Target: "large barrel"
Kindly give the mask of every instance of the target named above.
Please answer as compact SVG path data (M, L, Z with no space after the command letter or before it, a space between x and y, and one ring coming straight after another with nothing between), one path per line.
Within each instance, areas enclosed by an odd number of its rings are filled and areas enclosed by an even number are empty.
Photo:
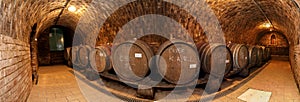
M171 83L176 84L187 84L193 81L198 77L200 70L200 61L196 47L183 41L177 40L171 40L173 41L168 41L162 44L158 50L157 55L161 56L156 60L158 71L162 77L163 76L165 80Z
M204 72L212 74L220 74L224 72L224 75L227 75L230 71L232 67L232 58L229 49L225 46L227 45L216 43L203 43L201 44L197 44L199 53L200 57L201 55L202 66L203 67L201 67ZM218 70L213 70L219 72L212 72L210 71L214 68Z
M112 68L111 57L110 59L111 53L111 51L109 46L106 46L103 45L95 47L95 49L90 52L89 57L90 64L93 69L97 72L102 72L110 70Z
M85 68L89 66L89 54L92 49L90 46L86 45L84 46L80 46L78 50L78 66L82 68Z
M138 81L142 79L149 73L150 69L150 61L153 56L154 55L152 50L149 46L149 45L144 42L140 40L135 40L137 41L129 41L121 43L118 45L113 47L112 52L112 56L113 68L114 70L121 79L128 81Z
M247 67L249 63L249 54L248 49L245 45L241 44L236 44L232 43L227 45L231 52L231 53L233 60L233 70L231 71L233 75L234 74L235 74L241 71Z
M71 60L73 64L74 65L78 66L79 65L78 62L78 54L79 46L73 46L71 52L71 56L72 54L71 59Z
M258 50L257 47L253 46L248 46L249 56L249 65L248 66L249 68L252 67L256 66L257 61L258 59L257 60L258 56L257 58L258 54Z
M270 48L268 47L266 47L267 60L270 60L271 59L271 55Z
M263 61L262 63L263 59L263 50L261 46L256 46L256 47L258 50L257 59L256 66L260 67L261 65L262 67Z

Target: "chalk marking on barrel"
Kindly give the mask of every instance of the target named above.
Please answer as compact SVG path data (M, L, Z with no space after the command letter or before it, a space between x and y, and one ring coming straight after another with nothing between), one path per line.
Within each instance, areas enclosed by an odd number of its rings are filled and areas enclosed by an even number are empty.
M197 68L197 64L190 64L190 69L194 69Z
M142 53L135 53L135 58L142 58Z

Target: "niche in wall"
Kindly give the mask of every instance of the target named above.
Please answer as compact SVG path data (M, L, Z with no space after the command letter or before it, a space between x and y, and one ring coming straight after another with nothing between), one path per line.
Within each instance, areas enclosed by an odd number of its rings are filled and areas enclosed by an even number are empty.
M267 33L262 36L259 41L259 45L267 46L267 47L271 48L271 54L274 55L281 55L288 56L289 54L289 44L287 38L283 35L277 32L269 32L271 33Z

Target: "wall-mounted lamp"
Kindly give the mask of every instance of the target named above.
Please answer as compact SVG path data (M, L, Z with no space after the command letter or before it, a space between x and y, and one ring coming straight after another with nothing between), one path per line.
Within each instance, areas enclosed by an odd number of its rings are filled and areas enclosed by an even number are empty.
M75 12L77 10L75 6L69 6L68 9L70 12Z

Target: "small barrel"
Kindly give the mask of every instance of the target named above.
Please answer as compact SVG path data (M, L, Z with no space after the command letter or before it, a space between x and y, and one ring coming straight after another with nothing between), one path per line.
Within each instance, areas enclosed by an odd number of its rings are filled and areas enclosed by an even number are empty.
M64 58L67 62L69 60L71 55L70 56L71 52L70 54L71 50L71 47L67 47L66 49L65 47L64 54Z
M248 67L250 68L256 66L257 61L258 59L257 60L258 56L257 58L258 54L258 50L257 47L253 46L248 46L249 56L249 63Z
M259 67L262 66L263 62L262 63L263 59L263 51L262 47L258 46L255 47L258 49L257 54L258 52L257 57L256 67L257 66Z
M224 75L227 75L230 71L232 67L232 58L229 49L225 46L227 45L216 43L203 43L201 44L197 44L199 53L200 57L201 55L202 66L203 67L201 67L204 72L211 74L217 74L219 75L223 73L224 71ZM220 71L218 72L211 72L211 69L214 69L212 68L219 69L214 71Z
M128 81L134 81L132 82L138 81L142 79L149 73L150 69L150 61L153 56L154 55L152 50L149 46L149 45L144 42L140 40L135 40L137 41L129 41L121 43L118 45L113 47L112 52L112 56L113 68L117 75L122 79Z
M90 46L86 45L84 46L80 46L78 50L78 66L82 68L88 67L89 65L89 54L92 49Z
M266 47L267 60L270 60L271 59L271 55L270 48L268 47Z
M227 45L231 52L233 60L233 68L232 72L234 72L231 74L235 74L241 71L247 67L249 63L249 54L248 49L245 45L241 44L236 44L232 43Z
M72 57L71 55L71 63L72 61L73 65L77 65L75 66L79 65L78 62L78 56L77 58L78 54L79 47L77 46L73 46L71 52Z
M266 49L267 48L263 46L259 46L262 48L262 53L263 51L262 56L262 61L266 62L268 59L268 54L266 53L268 53Z
M198 77L200 70L200 61L196 47L183 41L179 40L171 40L173 41L168 41L162 44L158 50L157 55L160 56L157 60L156 62L158 70L158 71L162 77L163 76L165 80L169 82L169 83L178 84L187 84L193 81Z
M110 59L111 54L111 50L109 46L106 46L103 45L95 47L95 49L90 52L89 57L90 64L91 66L95 71L100 73L101 72L107 71L111 69L112 68L111 57Z

